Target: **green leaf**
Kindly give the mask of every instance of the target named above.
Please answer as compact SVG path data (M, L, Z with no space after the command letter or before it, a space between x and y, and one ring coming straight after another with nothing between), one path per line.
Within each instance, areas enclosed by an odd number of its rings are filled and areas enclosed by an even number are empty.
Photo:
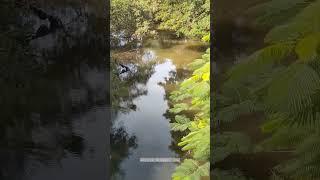
M309 111L313 104L312 100L314 95L320 90L320 78L318 73L313 70L310 66L300 63L296 63L289 66L287 71L286 71L272 81L268 90L266 102L272 110L278 111L294 116L300 116L299 113L305 113ZM315 119L311 113L308 119L305 115L303 119L291 119L293 120L297 120L301 123L307 122L310 123Z
M309 61L315 59L318 55L318 48L320 44L320 34L319 32L308 35L298 42L298 43L295 49L295 50L298 55L300 60L307 61Z
M316 1L312 3L311 3L287 23L279 26L274 27L266 36L265 38L265 42L274 44L275 43L283 42L287 41L294 41L311 33L318 32L319 32L320 28L320 10L319 12L320 6L320 1Z
M171 129L173 131L184 131L190 127L191 123L190 119L185 116L177 115L175 117L175 121L177 122L173 123L170 123Z
M208 125L207 127L199 129L190 133L186 136L181 139L182 140L178 145L183 147L182 149L183 151L192 150L194 154L194 158L196 159L205 160L209 158L210 154L210 128Z
M253 148L250 139L247 135L237 132L224 132L221 134L214 134L213 137L213 141L211 141L211 143L212 147L216 147L212 149L212 157L214 157L212 161L214 163L218 162L224 159L230 155L230 154L237 153L248 153L252 152Z
M177 167L175 173L173 173L172 178L175 180L200 180L201 178L202 177L209 176L209 171L210 165L208 162L204 164L200 164L200 163L194 160L190 159L185 159L181 165Z
M185 103L178 103L180 104L175 104L173 108L170 109L170 112L176 113L180 113L181 112L189 109L189 105Z

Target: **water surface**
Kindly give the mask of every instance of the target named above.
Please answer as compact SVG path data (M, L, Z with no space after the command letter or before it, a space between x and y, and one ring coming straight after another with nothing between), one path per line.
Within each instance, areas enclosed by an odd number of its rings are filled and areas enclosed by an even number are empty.
M4 25L4 29L8 28L15 32L2 39L1 48L5 50L1 55L2 66L0 72L0 180L6 180L65 180L70 179L85 180L92 179L107 179L107 146L108 138L107 133L108 123L107 87L106 54L104 40L106 27L105 18L97 8L102 6L103 2L93 1L39 1L28 2L9 1L1 4L1 11L9 9L10 13L6 17L11 23ZM58 25L50 24L49 18L40 18L31 7L35 8L54 19L62 24Z
M122 160L119 166L121 173L115 173L112 179L139 179L162 180L169 180L178 163L159 163L139 162L139 159L144 157L151 158L180 158L182 155L173 148L172 144L177 144L171 133L169 124L170 120L164 115L169 108L165 93L168 93L163 85L171 78L177 80L177 71L187 71L186 65L196 58L200 58L205 45L199 42L187 41L163 41L159 40L149 40L144 46L142 55L140 61L144 63L155 63L151 75L148 79L145 84L141 83L139 85L145 88L146 94L140 96L133 99L133 104L136 104L136 109L125 113L118 113L113 118L114 128L124 128L128 135L135 137L135 146L129 149L128 157ZM188 73L180 74L180 78L184 78ZM110 146L116 146L112 144Z

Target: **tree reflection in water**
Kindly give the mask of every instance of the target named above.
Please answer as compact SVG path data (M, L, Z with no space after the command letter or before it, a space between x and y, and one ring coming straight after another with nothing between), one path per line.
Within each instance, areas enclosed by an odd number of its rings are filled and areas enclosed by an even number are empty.
M121 169L120 167L121 163L124 159L130 155L130 152L129 154L131 148L135 148L137 147L136 138L135 136L129 136L128 134L123 127L121 127L116 129L112 129L110 137L111 151L111 178L113 178L124 175L124 173Z
M148 80L154 71L154 62L149 62L145 63L141 62L141 58L144 52L139 50L138 51L130 52L130 59L128 59L128 52L121 51L112 53L111 74L111 87L112 85L111 93L111 97L112 107L116 115L120 113L128 113L131 111L135 111L137 107L133 102L137 97L144 95L148 93L146 89L146 84ZM116 117L112 117L112 123L113 123L110 137L111 153L111 178L120 179L124 176L125 172L120 168L122 161L129 157L131 150L137 147L137 140L135 136L128 134L123 126L116 126L114 125ZM119 73L118 67L120 63L125 65L129 67L130 71L123 73Z
M66 163L82 158L87 160L92 153L103 161L105 139L101 138L99 145L91 147L93 142L88 140L93 136L101 134L89 130L90 125L85 129L80 128L83 119L96 119L93 123L105 122L107 95L106 82L105 55L106 49L104 41L105 27L105 18L100 11L93 11L101 2L91 1L87 4L83 4L76 1L69 3L61 1L48 2L36 1L32 3L9 0L0 3L1 25L0 59L1 63L0 72L0 172L0 179L6 180L27 179L40 173L38 169L54 169L58 172L57 177L65 177L64 173L75 174L82 174L78 171L66 172L60 171L61 167L66 167ZM57 28L53 31L44 32L44 27L47 21L41 16L46 15L50 21L60 21L66 30ZM29 5L42 10L42 15L36 15ZM92 169L101 165L99 160L95 160ZM80 163L75 166L84 168L86 163ZM105 168L100 174L104 179ZM102 150L103 154L94 153ZM103 118L99 113L104 114Z

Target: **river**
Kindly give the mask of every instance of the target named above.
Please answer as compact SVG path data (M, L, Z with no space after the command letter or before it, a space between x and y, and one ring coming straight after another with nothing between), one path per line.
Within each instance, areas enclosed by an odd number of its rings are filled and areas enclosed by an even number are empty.
M167 40L163 41L159 40L148 40L142 50L141 60L135 61L140 67L143 63L153 63L153 70L150 76L144 84L140 82L140 86L143 86L146 93L133 99L133 103L137 109L122 113L118 113L113 117L112 122L114 122L113 128L123 128L128 134L128 136L134 136L136 143L134 147L129 149L126 157L118 164L120 171L113 174L113 179L119 179L123 180L136 179L169 180L176 167L177 163L171 162L139 162L140 158L181 158L183 154L173 148L177 141L171 133L169 123L171 119L164 115L169 108L167 97L168 90L164 84L177 81L177 74L182 74L176 71L187 71L187 64L197 58L200 58L204 52L206 45L200 42L179 40ZM188 73L185 73L178 78L180 79L185 78ZM111 148L117 145L111 143ZM111 84L119 82L112 82Z

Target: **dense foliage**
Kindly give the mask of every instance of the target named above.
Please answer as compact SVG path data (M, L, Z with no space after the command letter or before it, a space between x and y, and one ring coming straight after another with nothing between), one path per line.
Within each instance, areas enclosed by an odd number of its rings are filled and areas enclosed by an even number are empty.
M210 9L210 0L174 0L176 1L168 0L163 0L159 5L159 10L156 15L156 19L160 20L159 29L166 29L174 31L179 35L196 38L201 38L209 36L210 26L210 15L209 17Z
M270 136L252 148L257 151L268 152L284 151L293 152L293 158L279 165L273 169L273 179L320 179L319 142L319 103L320 87L319 50L320 40L319 36L320 0L313 1L297 0L293 1L281 0L273 0L249 9L248 13L258 15L256 23L260 25L266 25L271 28L265 37L265 47L257 51L240 63L233 66L226 74L226 80L220 90L217 99L218 106L217 119L223 123L228 123L239 119L241 115L251 114L259 112L263 114L264 120L262 131ZM253 151L249 148L241 149L242 146L232 147L225 143L219 153L213 154L214 158L218 156L223 160L230 153L248 153ZM248 147L248 141L244 137L241 141L237 135L228 140L238 138L237 142Z
M138 0L134 1L126 0L114 0L111 4L111 33L113 38L112 41L119 41L121 39L126 41L130 41L143 38L149 36L156 37L157 30L167 30L175 32L179 36L184 36L189 38L204 39L205 41L209 41L210 22L210 0L204 0L198 1L192 0L185 1L177 0L174 1L170 0ZM120 42L113 42L118 43Z
M150 35L154 35L156 31L153 31L155 25L153 20L154 13L152 9L147 6L153 1L141 0L132 1L128 0L114 0L111 4L111 21L110 25L111 31L111 39L112 43L120 44L119 40L131 41Z
M194 70L192 76L181 83L179 89L171 94L170 99L176 103L170 110L171 112L176 114L174 123L171 123L171 129L174 131L186 131L189 133L184 137L183 137L178 145L182 146L182 150L191 152L192 158L188 159L185 159L181 165L177 167L176 171L172 176L174 180L190 179L194 180L199 179L203 176L209 176L209 170L210 162L209 164L210 152L210 48L201 58L196 60L190 64L190 68ZM195 115L189 118L185 114L186 111L196 111Z

